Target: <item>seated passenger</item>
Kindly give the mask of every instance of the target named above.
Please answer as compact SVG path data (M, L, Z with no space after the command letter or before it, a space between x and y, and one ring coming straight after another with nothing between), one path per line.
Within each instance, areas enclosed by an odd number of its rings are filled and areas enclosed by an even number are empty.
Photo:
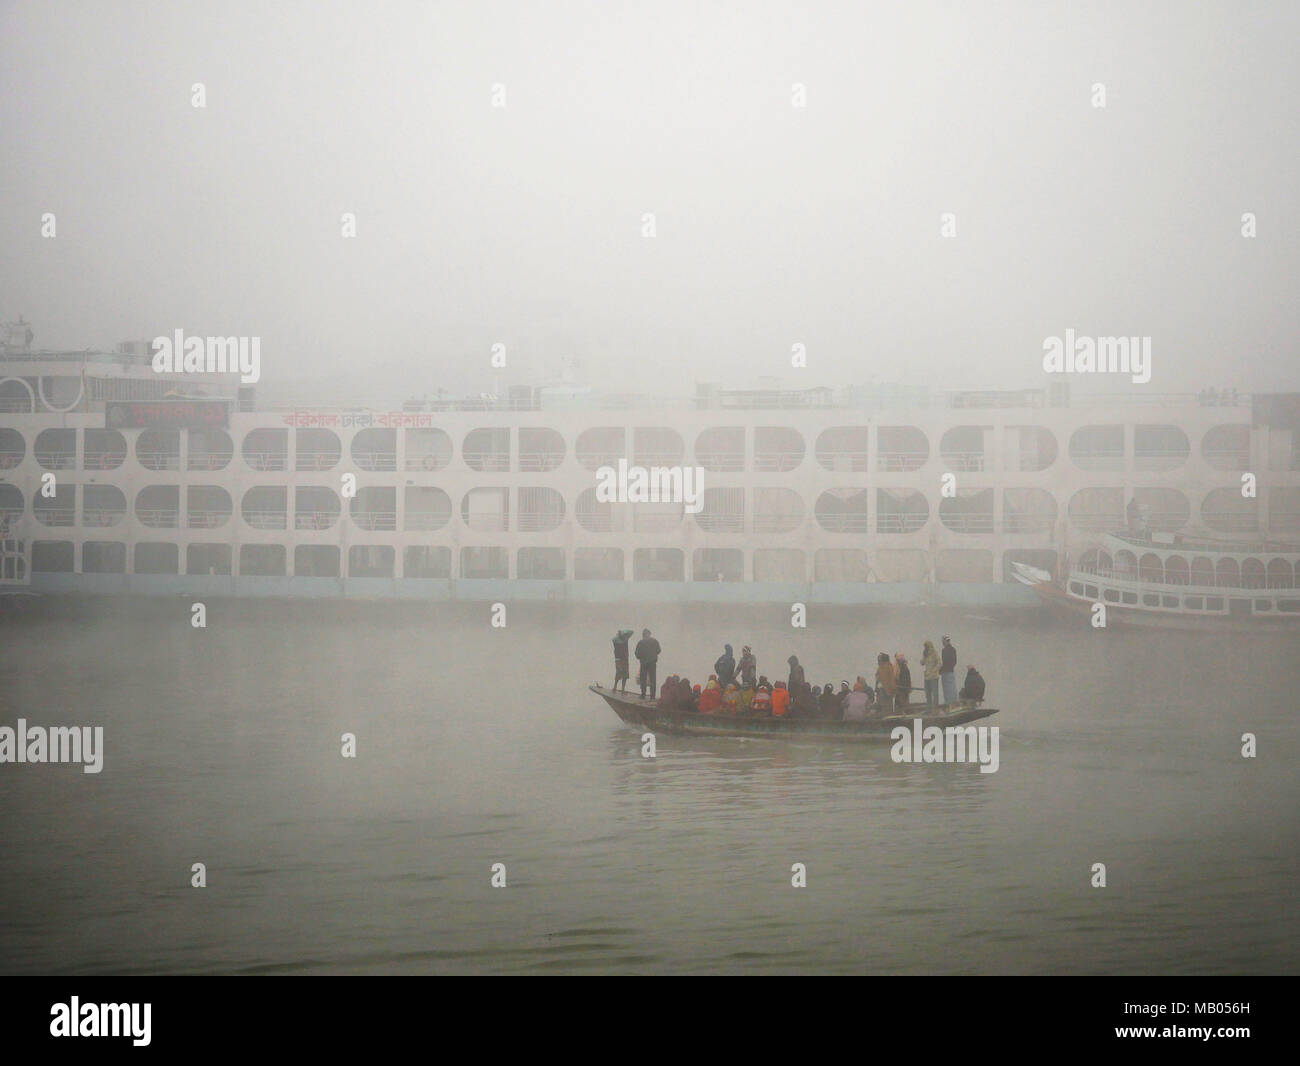
M833 683L827 683L823 688L819 703L820 716L827 719L836 720L840 718L842 711L839 697L834 688Z
M738 693L738 700L736 713L743 714L748 714L751 706L754 695L754 689L749 686L742 686Z
M968 669L963 686L959 694L959 699L977 702L981 701L985 698L986 683L973 664Z
M771 708L773 716L782 717L790 711L790 694L784 682L778 680L775 684L771 697Z
M870 705L864 681L859 677L853 689L849 694L846 701L844 713L844 721L859 721L864 720L868 717Z
M678 694L678 683L679 679L675 674L665 680L660 690L658 702L659 710L672 710L676 709Z
M751 706L752 713L759 715L770 715L772 711L772 689L765 676L761 677L755 690Z
M722 693L715 675L711 675L700 695L698 706L699 713L710 714L716 713L720 710Z
M805 681L798 684L798 689L791 695L792 712L796 717L805 718L813 718L817 716L818 710L818 703L814 692L814 688Z
M688 679L683 678L678 681L677 709L686 712L694 712L696 709L692 687Z
M739 690L733 681L727 685L722 697L722 713L731 715L735 715L739 710Z

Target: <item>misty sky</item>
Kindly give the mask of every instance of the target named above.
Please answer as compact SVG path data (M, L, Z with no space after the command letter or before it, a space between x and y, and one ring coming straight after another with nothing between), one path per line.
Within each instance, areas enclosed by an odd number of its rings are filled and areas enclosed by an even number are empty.
M1153 337L1152 391L1297 388L1300 9L1295 3L566 3L0 2L0 321L26 315L42 348L104 347L173 331L262 337L263 396L305 402L398 401L415 394L491 387L490 345L507 344L510 381L543 381L571 355L599 390L687 394L699 380L740 386L771 376L793 387L875 381L951 386L1040 385L1043 338L1065 331ZM358 238L340 238L340 214L357 213ZM957 238L940 238L940 213L957 214ZM808 369L789 368L794 342L808 346ZM1242 239L1240 216L1257 214L1259 237ZM45 211L57 215L57 239L39 235ZM207 109L191 107L192 83L206 85ZM1106 84L1107 108L1091 107L1092 83ZM807 108L790 106L794 82L807 85ZM656 215L657 237L640 236L644 212ZM505 84L507 107L492 108L492 85Z

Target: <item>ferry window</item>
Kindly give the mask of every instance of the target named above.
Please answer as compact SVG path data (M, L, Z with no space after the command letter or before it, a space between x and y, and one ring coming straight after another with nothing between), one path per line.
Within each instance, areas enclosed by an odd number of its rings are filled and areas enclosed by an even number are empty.
M1126 604L1136 604L1138 601L1138 597L1136 593L1130 592L1124 592L1122 595L1122 602Z
M1197 596L1189 596L1184 599L1184 606L1189 609L1200 610L1204 609L1204 598Z
M1272 609L1271 601L1264 599L1258 599L1254 601L1254 607L1256 611L1268 611Z
M1178 608L1179 604L1179 599L1175 596L1162 596L1162 606L1166 608Z
M1224 599L1221 597L1211 597L1207 599L1206 604L1207 609L1212 610L1222 610L1224 606Z
M1092 585L1087 585L1085 588L1085 595L1092 600L1096 600L1098 595L1098 590L1096 586Z
M1083 585L1081 582L1071 581L1069 587L1071 592L1077 595L1083 595L1084 593Z
M1159 595L1150 593L1145 593L1142 598L1144 606L1153 607L1160 607L1160 599Z
M1107 589L1103 591L1103 598L1108 602L1119 602L1119 591L1112 589Z
M1276 606L1279 611L1291 613L1295 613L1300 612L1300 600L1292 599L1286 599L1284 600L1278 600Z

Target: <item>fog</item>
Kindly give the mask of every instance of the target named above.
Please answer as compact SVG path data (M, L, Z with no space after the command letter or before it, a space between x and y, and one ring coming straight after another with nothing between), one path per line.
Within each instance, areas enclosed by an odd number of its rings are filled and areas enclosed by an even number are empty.
M1298 144L1294 129L1300 9L1288 4L1129 4L257 3L4 4L0 9L1 310L33 322L38 348L102 348L175 330L263 338L263 396L283 402L385 403L444 387L453 393L556 378L566 367L598 390L687 394L698 380L739 384L770 376L792 387L882 380L944 387L1040 384L1043 339L1066 330L1153 337L1152 391L1295 388ZM507 345L507 372L489 373L492 344ZM806 345L808 367L791 368L791 345ZM356 238L340 236L343 213L356 214ZM942 214L955 215L956 237L940 237ZM1245 212L1257 216L1257 237L1241 236ZM57 237L42 237L44 213L56 215ZM206 107L191 106L196 82L206 91Z

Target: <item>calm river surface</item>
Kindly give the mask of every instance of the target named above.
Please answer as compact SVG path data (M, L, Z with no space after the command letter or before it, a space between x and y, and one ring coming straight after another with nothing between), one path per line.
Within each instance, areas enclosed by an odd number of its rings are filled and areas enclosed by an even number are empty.
M791 630L787 607L511 605L505 629L490 628L488 604L209 602L207 629L191 628L188 599L39 601L0 620L0 723L103 725L106 763L98 776L69 765L0 765L0 970L7 973L851 972L874 973L1294 973L1300 970L1300 726L1300 642L1288 635L1213 637L1092 630L1027 611L812 607L807 630ZM905 650L918 678L921 641L947 635L985 675L1001 731L1000 767L893 764L887 748L658 736L658 758L642 759L639 736L584 687L610 681L614 629L651 627L665 648L659 671L702 678L724 642L753 644L762 672L781 676L793 650L817 683L866 673L878 650ZM340 757L342 733L356 733L358 758ZM1241 757L1243 732L1258 736L1258 758ZM790 887L794 862L807 864L808 887ZM208 887L190 887L193 863L206 863ZM1106 863L1108 887L1090 887L1095 862ZM506 864L507 888L491 887L492 864Z

